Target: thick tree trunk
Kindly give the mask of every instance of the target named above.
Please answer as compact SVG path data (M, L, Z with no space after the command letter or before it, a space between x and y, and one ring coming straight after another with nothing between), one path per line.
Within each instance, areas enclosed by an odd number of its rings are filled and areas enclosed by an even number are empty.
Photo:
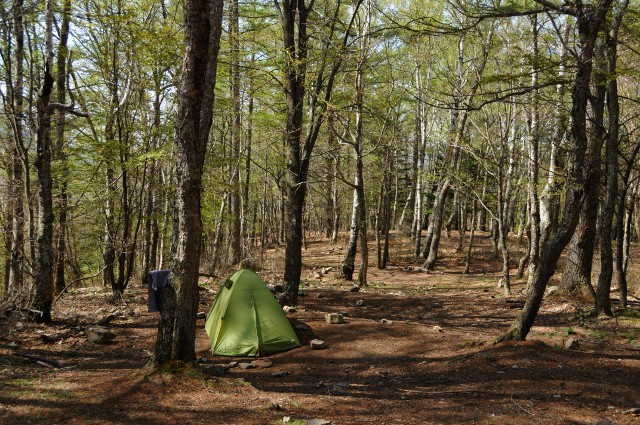
M606 88L606 70L604 62L605 47L604 40L599 40L596 46L594 55L595 67L592 77L595 92L590 97L591 110L589 132L589 144L585 167L587 171L585 186L585 200L576 232L572 237L567 256L567 265L564 271L560 288L563 293L578 294L593 299L595 298L595 292L591 282L591 277L597 230L601 172L601 152L605 136L604 125L604 112Z
M157 339L151 363L154 367L173 360L193 362L195 358L195 330L198 301L198 281L201 246L202 225L201 216L201 180L211 124L221 27L223 4L222 0L187 0L185 8L186 50L179 90L179 100L176 130L178 184L175 198L176 219L174 230L175 235L170 266L172 273L169 286L161 291L160 320Z
M345 255L342 262L341 269L341 276L349 281L353 280L353 274L355 270L355 259L357 248L358 235L360 231L359 209L361 208L360 203L360 198L357 189L353 189L353 200L352 209L350 230L348 243ZM356 185L359 183L356 177Z
M285 135L286 157L286 169L282 182L284 202L283 217L283 228L286 228L285 243L285 268L284 272L285 288L280 300L281 304L296 305L302 265L302 224L308 171L312 153L329 103L336 75L341 66L341 58L337 59L330 68L329 75L324 75L328 60L325 55L319 65L319 69L313 91L305 94L305 83L307 68L308 39L307 32L307 21L313 2L307 7L302 0L292 3L288 0L282 2L275 0L283 31L286 114ZM333 41L341 4L337 4L330 28L330 34L323 48L328 49ZM301 143L305 98L309 97L309 104L307 108L310 112L305 140ZM344 33L342 47L344 48L350 35L352 22ZM352 13L357 14L362 0L358 0L353 8Z
M54 254L54 295L62 292L66 286L65 275L68 195L67 190L67 183L69 176L69 168L67 159L65 138L66 114L64 108L59 108L56 112L56 138L55 149L52 153L52 160L58 165L58 177L55 182L57 191L54 201L55 208L58 212L57 223L58 221L57 232L54 236L55 249ZM66 102L66 82L68 75L66 63L68 54L67 44L69 32L71 9L71 0L64 0L63 7L57 58L57 70L56 81L57 103L63 106Z
M37 170L38 188L38 203L39 211L38 218L34 281L35 293L33 304L33 308L40 312L35 318L37 322L50 323L53 291L53 225L54 219L52 195L51 154L51 113L50 98L54 87L53 66L53 21L54 17L53 0L47 0L45 16L45 46L46 56L43 85L38 94L37 107L37 146L35 164Z
M601 257L601 266L596 293L595 315L604 314L608 316L613 316L610 299L611 283L613 272L612 227L615 212L618 184L618 156L619 134L619 110L616 71L617 63L617 53L618 31L624 14L628 5L628 0L617 2L616 12L606 37L607 82L607 105L609 126L606 138L605 156L606 160L606 193L599 220Z

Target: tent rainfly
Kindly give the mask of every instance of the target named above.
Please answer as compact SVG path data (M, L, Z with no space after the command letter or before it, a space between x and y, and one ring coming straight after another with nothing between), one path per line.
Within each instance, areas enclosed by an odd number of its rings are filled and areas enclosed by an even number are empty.
M262 280L251 269L243 269L238 271L225 281L218 293L207 316L205 327L211 343L211 350L214 355L237 356L261 356L287 350L301 346L299 341L287 317L271 292Z

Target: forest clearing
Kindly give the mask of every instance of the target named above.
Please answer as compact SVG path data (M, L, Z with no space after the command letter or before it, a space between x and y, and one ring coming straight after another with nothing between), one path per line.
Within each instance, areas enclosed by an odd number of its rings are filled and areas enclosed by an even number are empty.
M426 274L412 261L410 241L395 234L392 239L393 261L386 270L370 270L370 287L351 293L352 283L335 277L342 251L326 241L311 241L304 253L304 297L300 297L296 312L288 316L328 343L326 350L311 350L308 345L264 358L271 362L250 370L237 367L222 371L231 361L252 362L253 358L211 357L202 320L198 320L196 344L200 368L146 369L156 335L157 313L146 313L146 288L136 286L123 296L126 304L106 303L111 292L100 286L75 287L56 301L54 323L48 327L14 319L0 323L0 424L280 424L285 416L295 420L322 419L333 424L537 424L638 424L640 368L640 307L637 284L630 291L630 307L613 318L592 318L593 304L569 296L548 295L527 341L493 344L516 315L524 282L514 282L514 296L506 298L496 286L501 274L501 260L492 257L488 234L480 234L471 273L465 276L452 239L444 238L443 267ZM115 312L121 312L109 325L117 337L105 345L90 344L80 330ZM269 250L258 272L268 282L278 281L274 267L282 253L281 248ZM200 311L207 311L221 278L202 282ZM326 324L324 314L343 311L346 324ZM319 279L313 279L321 268L334 267ZM638 265L634 265L629 273L637 283ZM565 348L568 338L576 338L576 346Z
M615 424L640 423L640 247L640 2L627 0L410 0L0 0L0 422L10 424L150 424L181 423L326 425L360 423ZM220 355L273 354L253 361Z

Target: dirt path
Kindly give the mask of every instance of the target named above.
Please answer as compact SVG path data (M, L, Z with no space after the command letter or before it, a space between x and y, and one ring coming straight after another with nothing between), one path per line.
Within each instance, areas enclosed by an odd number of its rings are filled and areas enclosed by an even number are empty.
M548 297L527 342L494 345L490 342L502 333L517 314L518 295L506 300L495 286L500 262L487 259L474 265L475 275L462 275L460 261L452 252L445 251L440 271L427 274L411 263L409 244L401 239L392 253L394 261L387 271L370 269L370 288L350 293L351 284L335 278L335 268L320 279L313 279L320 267L337 266L341 252L324 243L312 244L305 253L305 275L309 279L293 317L330 345L326 350L311 350L308 346L271 356L272 367L250 369L232 368L222 375L194 369L174 373L144 369L154 343L157 317L145 312L145 288L134 288L127 295L128 307L105 304L106 295L97 288L83 288L63 298L56 306L55 326L45 327L14 319L0 323L0 424L277 424L287 416L296 419L322 418L334 424L553 424L640 423L640 418L627 411L640 406L640 313L637 304L612 320L599 320L583 316L591 305L567 298ZM109 324L117 339L106 345L90 344L81 329L113 311L124 313ZM209 357L203 320L199 320L197 348L203 366L226 365L236 358ZM338 326L325 323L324 313L343 312L347 322ZM213 297L214 281L203 295L202 311L206 310ZM562 347L569 337L577 338L579 349L569 350ZM273 283L276 274L265 268L260 273ZM268 260L277 263L277 251ZM522 287L522 283L515 285L516 294Z

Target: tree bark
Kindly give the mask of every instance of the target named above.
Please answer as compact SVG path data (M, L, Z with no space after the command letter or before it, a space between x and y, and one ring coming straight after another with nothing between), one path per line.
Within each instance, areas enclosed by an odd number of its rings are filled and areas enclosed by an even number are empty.
M469 274L472 255L472 251L475 235L476 223L478 215L477 212L477 201L475 198L472 203L472 212L470 228L470 233L469 240L465 256L465 266L463 274Z
M606 161L606 196L600 214L600 236L601 266L596 293L595 315L604 314L608 316L613 316L610 299L611 285L613 270L612 227L616 204L618 184L618 157L619 135L619 110L616 71L617 65L617 54L618 32L622 19L628 5L628 0L618 1L615 7L615 14L606 36L607 83L607 104L609 128L606 137L605 157Z
M229 10L229 39L231 54L231 122L230 129L232 154L231 163L231 184L232 190L230 198L231 228L231 259L234 264L239 262L242 258L242 222L240 173L241 139L241 110L240 87L240 56L238 0L231 0Z
M577 294L593 299L595 298L595 292L591 282L591 277L597 230L602 158L601 153L605 136L604 123L604 112L606 88L606 70L604 62L605 48L604 40L599 37L595 49L594 55L595 67L592 77L594 92L590 97L591 110L590 123L588 135L589 139L585 169L587 170L585 186L585 199L576 231L571 240L567 257L567 265L564 271L560 288L562 292L570 294Z
M538 23L537 14L531 18L532 26L533 52L531 84L533 88L531 95L531 110L527 118L529 161L528 165L529 169L528 190L530 214L528 286L529 286L537 268L539 263L541 231L541 219L539 197L538 193L539 175L538 169L539 165L539 141L540 137L539 124L539 93L537 89L539 73L537 62L539 53L538 42Z
M202 225L201 214L201 179L212 120L212 112L222 20L223 0L187 0L185 7L185 41L187 46L179 90L179 101L176 125L177 162L178 182L175 198L176 216L171 264L172 275L169 286L161 291L160 316L157 339L151 362L154 367L173 360L191 362L195 361L195 328L198 303L198 281L201 246Z
M51 111L50 100L54 85L53 68L53 21L54 17L53 0L47 0L45 16L45 66L43 80L43 85L38 94L37 107L37 147L35 163L38 181L38 203L39 211L38 218L34 281L35 289L33 308L40 312L35 318L37 322L50 323L53 291L53 227L54 217L52 195L51 154Z
M55 249L54 254L54 293L59 295L66 287L65 275L66 251L67 217L68 201L67 184L69 177L69 167L67 159L65 138L66 114L64 108L59 108L56 112L56 139L55 148L52 153L52 161L58 165L58 177L55 182L57 191L54 201L58 212L57 223L58 221L57 232L54 236ZM67 45L69 32L71 11L71 0L64 0L63 5L57 56L57 70L56 81L57 101L58 105L66 105L66 98L68 71L67 67L68 51Z
M25 167L22 159L24 154L23 130L24 102L23 96L24 78L24 9L23 0L16 0L13 4L13 27L15 42L15 52L13 60L15 71L13 82L8 81L8 85L11 89L11 105L10 122L12 129L13 146L11 147L12 159L10 190L10 196L13 207L11 229L12 233L11 260L8 287L9 293L22 299L26 299L24 277L25 221L24 192Z
M285 237L284 291L280 299L281 304L296 305L302 266L302 220L307 187L307 177L312 153L329 103L336 75L341 66L342 60L341 55L335 60L326 76L327 56L336 28L340 2L336 6L334 15L324 47L323 57L318 66L319 71L312 90L307 94L305 84L307 69L308 40L307 29L307 20L313 4L313 0L308 7L303 0L293 2L274 0L280 18L283 34L286 111L285 137L286 155L286 169L281 183L283 198L283 228L286 228ZM304 119L305 97L309 98L309 105L305 108L310 111L307 118L308 124L304 142L302 144L302 134ZM343 35L342 49L346 46L353 19ZM357 13L362 0L358 0L352 10L354 17Z

